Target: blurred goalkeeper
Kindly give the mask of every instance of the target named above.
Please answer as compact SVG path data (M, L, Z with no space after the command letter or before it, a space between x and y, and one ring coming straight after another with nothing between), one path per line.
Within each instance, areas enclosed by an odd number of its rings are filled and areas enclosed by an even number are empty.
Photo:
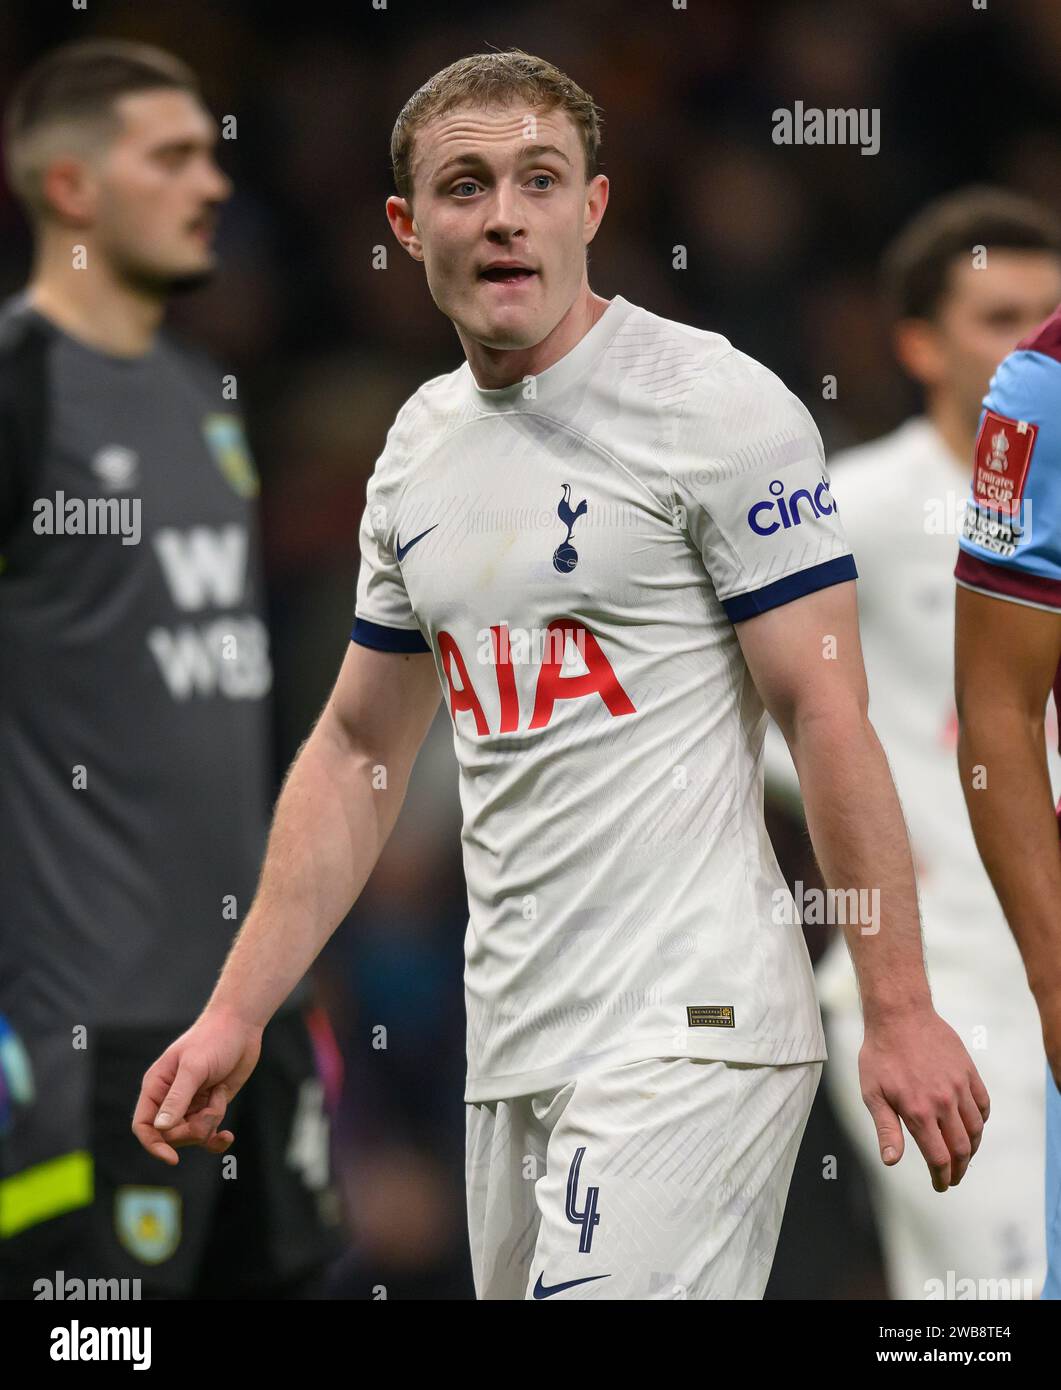
M8 1029L6 1131L0 1143L0 1293L28 1298L38 1277L140 1278L144 1297L306 1293L335 1247L335 1203L328 1172L327 1126L302 985L288 998L264 1051L261 1071L241 1097L253 1148L224 1176L204 1152L160 1183L157 1166L129 1136L128 1100L146 1066L207 995L251 896L264 844L270 793L268 697L272 681L255 524L256 476L220 371L159 332L168 297L210 277L215 217L231 186L212 158L217 126L203 106L193 73L170 55L138 44L105 41L71 44L46 55L21 82L5 112L7 178L33 224L36 257L28 288L0 309L0 883L0 1016Z

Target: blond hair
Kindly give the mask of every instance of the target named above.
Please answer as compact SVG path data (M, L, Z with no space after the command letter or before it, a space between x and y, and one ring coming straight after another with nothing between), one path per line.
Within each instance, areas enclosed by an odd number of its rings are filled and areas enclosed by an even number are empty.
M402 108L392 132L390 150L395 187L400 197L412 198L412 162L416 133L427 123L446 112L464 106L506 106L520 100L537 109L562 110L568 114L578 130L585 155L587 181L597 175L602 115L590 95L551 63L517 48L476 54L462 58L435 74L412 95Z

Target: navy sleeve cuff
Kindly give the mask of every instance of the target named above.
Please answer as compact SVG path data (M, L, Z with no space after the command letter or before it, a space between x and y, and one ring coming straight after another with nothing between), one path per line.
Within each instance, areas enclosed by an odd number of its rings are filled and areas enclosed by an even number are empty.
M431 650L418 629L397 629L356 617L350 640L376 650L403 653L414 653L427 652Z
M757 590L722 600L724 609L732 622L742 621L809 594L836 584L858 578L853 556L845 555L794 573Z

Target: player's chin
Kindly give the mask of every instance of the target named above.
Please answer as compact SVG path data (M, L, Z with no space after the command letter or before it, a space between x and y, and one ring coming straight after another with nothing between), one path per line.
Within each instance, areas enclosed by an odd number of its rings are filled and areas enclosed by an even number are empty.
M208 284L213 280L217 270L217 262L213 253L209 253L170 271L160 278L167 293L172 294L188 293Z
M179 258L182 263L177 273L186 274L201 274L212 273L218 266L218 255L212 243L195 238L190 242L184 255Z
M192 252L185 249L183 254L148 260L129 258L123 267L125 277L128 282L149 293L163 297L193 290L210 282L216 273L216 259L212 251L205 252L201 249Z
M538 307L509 302L485 305L477 316L479 328L475 335L485 346L505 350L521 350L535 346L546 335L545 318Z

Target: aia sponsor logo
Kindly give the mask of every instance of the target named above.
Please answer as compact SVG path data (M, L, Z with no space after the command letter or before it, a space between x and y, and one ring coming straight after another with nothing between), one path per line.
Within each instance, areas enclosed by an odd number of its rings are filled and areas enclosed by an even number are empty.
M535 694L526 729L544 728L550 723L556 703L562 700L596 698L603 702L613 718L637 712L606 655L594 635L576 619L563 617L551 621L545 631L547 639L535 683ZM515 733L520 727L522 718L513 660L513 645L507 623L489 627L499 715L498 728L491 729L484 705L473 681L469 663L454 636L443 629L436 634L440 664L447 685L450 710L456 728L461 729L468 721L457 722L459 713L470 713L478 738L493 733ZM570 643L575 646L585 670L572 675L565 654Z

